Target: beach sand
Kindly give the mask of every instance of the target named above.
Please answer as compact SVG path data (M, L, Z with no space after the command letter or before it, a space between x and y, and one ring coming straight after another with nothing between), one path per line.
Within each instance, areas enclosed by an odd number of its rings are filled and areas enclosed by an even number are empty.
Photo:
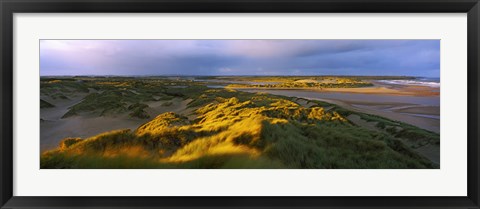
M390 88L382 86L373 86L375 87L353 88L326 88L319 91L332 92L357 93L366 94L376 94L397 95L421 96L439 96L440 92L432 89L434 88L423 86L406 86L394 88Z

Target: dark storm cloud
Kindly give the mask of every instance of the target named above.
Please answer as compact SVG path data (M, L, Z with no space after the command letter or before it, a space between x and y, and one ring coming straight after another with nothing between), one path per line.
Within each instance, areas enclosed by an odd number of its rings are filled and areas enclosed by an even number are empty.
M217 75L368 75L407 75L439 77L440 61L440 40L435 40L43 40L40 44L40 69L42 75Z

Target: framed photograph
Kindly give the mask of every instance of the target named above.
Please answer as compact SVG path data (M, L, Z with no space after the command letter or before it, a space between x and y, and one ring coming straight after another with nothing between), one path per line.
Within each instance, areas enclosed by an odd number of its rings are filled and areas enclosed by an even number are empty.
M280 1L176 1L158 0L138 2L117 0L69 1L5 1L1 1L1 93L0 164L1 208L308 208L479 208L479 146L478 141L479 77L479 0L385 1Z

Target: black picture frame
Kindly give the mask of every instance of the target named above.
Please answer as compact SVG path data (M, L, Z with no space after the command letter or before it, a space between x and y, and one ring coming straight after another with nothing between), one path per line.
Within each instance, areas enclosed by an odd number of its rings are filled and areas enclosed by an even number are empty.
M1 159L0 170L0 202L1 208L314 208L454 208L479 208L479 154L480 149L478 141L480 129L478 125L479 113L479 86L480 76L479 72L480 48L479 35L480 5L478 0L338 0L232 0L228 1L216 0L90 0L81 1L77 0L0 0L1 20L1 50L0 61L1 65L0 82L0 116L1 120L0 135L0 155ZM154 13L158 12L167 13L197 13L201 12L224 13L256 13L260 12L271 13L354 13L468 13L468 22L468 157L468 195L464 197L338 197L33 197L13 196L13 119L13 19L13 13L84 13L82 12L97 13Z

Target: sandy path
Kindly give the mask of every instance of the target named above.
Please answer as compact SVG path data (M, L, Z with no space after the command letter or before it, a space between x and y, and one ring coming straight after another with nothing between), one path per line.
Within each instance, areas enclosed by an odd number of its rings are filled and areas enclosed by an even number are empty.
M174 98L174 99L166 101L160 101L146 102L146 104L150 107L146 108L146 112L152 117L156 117L154 116L167 112L173 112L187 116L185 111L188 107L187 108L188 104L189 103L193 100L192 99L188 99L184 100L181 98ZM165 103L172 103L169 105L165 105Z

